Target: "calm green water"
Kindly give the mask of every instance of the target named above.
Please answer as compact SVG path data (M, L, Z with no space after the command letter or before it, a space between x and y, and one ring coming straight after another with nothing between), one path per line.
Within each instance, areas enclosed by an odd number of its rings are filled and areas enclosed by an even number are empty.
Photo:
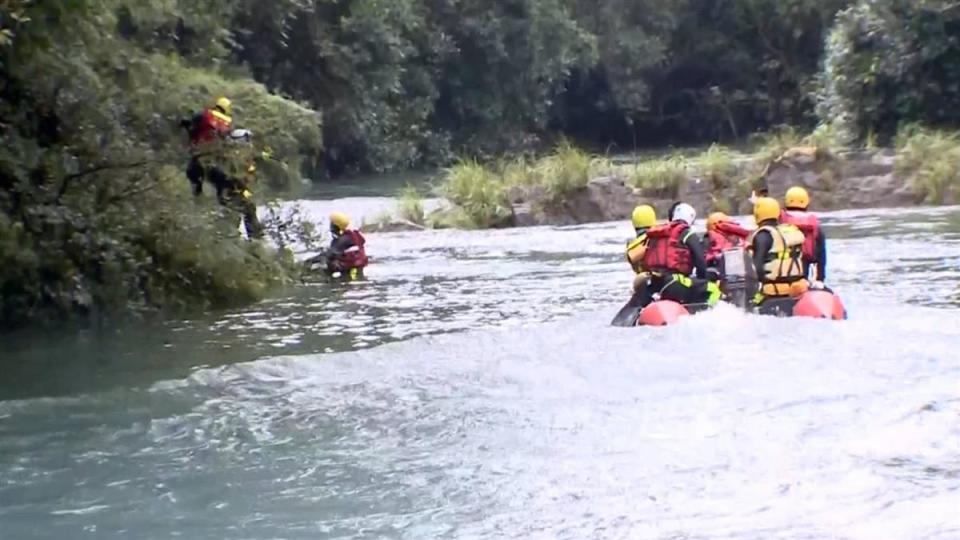
M843 212L829 215L831 284L844 298L852 319L843 323L765 318L721 308L667 329L614 329L607 325L626 297L631 278L620 250L630 230L626 223L476 232L447 231L370 235L370 281L337 287L310 285L250 308L156 326L97 329L78 336L15 336L0 356L0 538L304 538L744 538L952 539L960 536L960 209ZM387 202L350 193L350 199L304 203L318 217L335 207L375 215Z

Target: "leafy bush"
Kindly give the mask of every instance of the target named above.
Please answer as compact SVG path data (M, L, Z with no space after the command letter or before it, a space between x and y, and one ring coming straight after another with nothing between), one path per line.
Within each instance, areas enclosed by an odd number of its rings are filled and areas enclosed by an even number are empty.
M0 124L5 142L0 147L0 327L63 319L79 314L116 313L220 307L253 301L296 277L297 268L286 249L276 253L258 243L244 242L238 231L239 215L207 198L193 200L183 170L188 157L178 120L222 93L234 98L240 123L275 141L266 141L297 168L300 158L308 158L320 150L318 116L297 104L268 94L264 87L246 79L225 77L212 65L196 65L163 42L163 28L195 23L193 16L176 18L173 3L139 3L120 0L79 0L71 3L41 2L26 4L27 22L19 26L12 43L0 49ZM244 122L245 112L257 115Z
M239 216L230 210L194 203L182 189L180 174L175 168L164 168L147 184L140 184L135 176L128 177L125 185L115 177L110 188L98 193L74 189L58 200L56 190L15 188L21 197L20 206L6 195L0 197L6 211L0 213L0 292L0 326L14 326L33 321L54 321L77 314L161 309L167 311L236 305L260 299L271 288L291 281L297 269L287 254L278 255L256 243L243 242L238 233Z
M949 1L941 0L861 0L854 6L839 13L827 40L819 86L818 115L822 120L838 123L844 142L862 141L871 134L883 142L889 141L904 122L922 122L929 125L956 125L960 120L960 38L960 14Z

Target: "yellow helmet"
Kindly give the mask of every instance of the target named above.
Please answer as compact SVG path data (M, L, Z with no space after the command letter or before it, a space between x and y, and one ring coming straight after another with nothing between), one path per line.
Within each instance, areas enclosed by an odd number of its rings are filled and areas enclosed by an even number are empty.
M707 230L714 230L719 222L729 221L729 216L722 212L714 212L709 215L706 224Z
M802 187L794 186L787 190L785 197L785 206L788 208L794 208L804 210L808 208L810 202L810 198L807 190Z
M231 100L225 97L221 97L216 100L215 105L223 111L227 115L232 115L232 104Z
M656 222L656 216L654 208L649 205L642 205L635 207L632 213L632 223L634 228L637 229L652 227Z
M342 231L346 230L350 224L350 218L346 214L339 212L333 212L330 216L331 225L336 227Z
M754 210L753 212L756 223L759 224L765 221L773 219L779 220L781 209L779 202L775 199L768 197L761 197L756 200L754 204Z

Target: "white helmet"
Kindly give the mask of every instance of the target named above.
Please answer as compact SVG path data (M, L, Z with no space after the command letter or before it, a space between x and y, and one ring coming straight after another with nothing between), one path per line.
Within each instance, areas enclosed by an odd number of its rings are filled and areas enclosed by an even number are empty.
M233 129L229 134L229 138L232 142L239 143L249 143L252 137L252 131L245 129Z
M691 205L684 203L680 203L674 210L672 218L674 221L679 220L686 222L688 225L692 226L696 218L696 211Z

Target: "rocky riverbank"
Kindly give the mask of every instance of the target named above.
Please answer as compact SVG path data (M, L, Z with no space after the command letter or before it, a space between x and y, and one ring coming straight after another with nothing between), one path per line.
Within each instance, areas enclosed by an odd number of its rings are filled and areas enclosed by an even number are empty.
M511 195L514 226L576 224L627 219L635 205L643 203L653 204L662 216L676 199L691 203L702 215L715 210L739 213L750 213L747 197L751 190L765 187L773 197L782 197L788 188L795 185L804 186L810 192L814 208L821 211L854 208L909 206L922 203L924 196L914 188L911 175L897 173L895 153L891 150L855 151L827 155L819 153L812 147L799 147L764 165L754 160L745 160L736 164L738 181L720 186L708 176L694 173L687 176L677 187L676 192L666 194L631 185L628 177L616 174L591 179L587 186L570 194L560 203L551 203L543 200L536 191L517 189ZM760 174L750 172L760 170Z
M676 199L690 203L703 215L713 211L741 214L750 213L749 193L766 188L773 197L781 198L790 186L804 186L811 194L813 210L824 211L852 208L897 207L925 204L949 204L960 202L960 139L953 135L922 130L902 140L896 149L829 150L824 144L784 146L774 152L739 154L716 146L692 158L676 155L630 163L613 163L602 158L588 156L570 148L543 161L530 163L515 162L488 168L472 163L451 170L448 185L439 192L447 198L435 211L424 214L419 202L404 198L398 217L380 220L366 229L381 232L450 227L477 228L580 224L628 219L636 204L652 204L662 216Z

